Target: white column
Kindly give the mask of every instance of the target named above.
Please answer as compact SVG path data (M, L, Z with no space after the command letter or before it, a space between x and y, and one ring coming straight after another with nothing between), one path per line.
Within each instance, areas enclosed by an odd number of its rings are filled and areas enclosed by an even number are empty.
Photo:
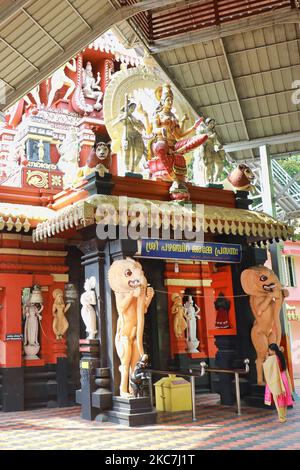
M269 150L269 146L265 145L259 147L260 152L261 172L261 189L263 208L263 212L264 212L273 217L276 217L275 199L274 190L274 185L272 172L271 161L271 156Z

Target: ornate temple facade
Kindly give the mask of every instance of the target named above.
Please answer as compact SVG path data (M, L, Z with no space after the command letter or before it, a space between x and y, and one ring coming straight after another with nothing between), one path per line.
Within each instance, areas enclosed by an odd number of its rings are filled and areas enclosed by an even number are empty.
M217 181L203 188L188 181L184 153L191 160L191 151L202 145L202 158L219 163L224 156L219 147L213 156L215 142L204 149L210 121L197 118L176 90L161 86L161 78L156 71L136 56L123 51L109 34L91 45L21 100L7 113L6 123L0 130L1 179L0 228L0 289L2 317L0 341L0 371L2 382L2 412L45 406L68 406L76 401L82 405L82 417L89 419L105 415L108 419L132 425L156 422L151 407L144 407L131 422L130 401L124 418L123 405L118 399L120 380L120 352L115 349L115 338L118 333L120 309L108 282L108 273L113 261L129 258L139 260L148 284L154 291L144 322L143 346L154 370L187 370L205 361L208 365L224 368L242 367L244 359L250 358L250 373L241 385L241 393L252 404L260 400L256 384L255 353L250 336L253 319L248 299L241 286L240 275L245 268L266 262L266 245L291 238L292 228L263 213L251 211L247 185L225 190ZM208 374L196 382L198 391L210 390L220 393L222 404L234 404L232 376L212 377ZM176 302L185 308L186 316L182 320ZM282 342L289 351L289 341L284 331ZM150 115L155 115L155 120L148 124Z

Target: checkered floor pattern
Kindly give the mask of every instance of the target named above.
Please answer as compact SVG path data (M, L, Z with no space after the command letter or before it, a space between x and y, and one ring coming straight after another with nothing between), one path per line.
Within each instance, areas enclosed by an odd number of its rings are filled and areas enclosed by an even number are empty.
M134 450L138 449L151 450L195 450L199 449L220 450L243 450L300 449L300 401L296 401L293 409L288 410L288 422L283 424L278 423L276 411L246 407L242 407L242 416L236 415L234 407L219 406L219 395L210 394L197 396L197 421L192 423L191 412L167 413L159 413L158 425L135 428L130 428L110 423L91 422L80 419L80 407L48 409L11 413L0 413L0 450Z

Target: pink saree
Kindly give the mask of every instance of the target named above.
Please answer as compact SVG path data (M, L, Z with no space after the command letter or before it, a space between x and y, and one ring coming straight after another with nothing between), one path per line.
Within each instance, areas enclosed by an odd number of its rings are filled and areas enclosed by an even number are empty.
M276 356L278 367L276 370L278 374L278 380L281 384L281 393L275 395L275 399L277 403L277 406L281 407L285 407L293 405L293 400L290 387L288 375L288 371L280 371L280 366L278 360ZM274 400L274 396L271 391L269 386L267 382L265 389L264 404L269 405L276 404Z

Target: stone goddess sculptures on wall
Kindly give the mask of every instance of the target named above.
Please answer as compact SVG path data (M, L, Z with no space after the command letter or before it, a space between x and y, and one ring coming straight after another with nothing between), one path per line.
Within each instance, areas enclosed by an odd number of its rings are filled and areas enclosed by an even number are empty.
M171 312L174 317L174 325L173 323L175 337L178 339L182 338L184 332L187 328L186 315L186 311L182 303L182 298L180 294L178 293L173 293L171 298L172 302Z
M199 341L197 338L197 319L201 318L199 314L200 308L194 303L193 296L189 295L187 300L184 304L185 310L186 312L185 316L187 321L187 340L188 352L192 353L196 353L200 351L198 351Z
M56 339L61 339L66 332L69 326L69 324L65 316L71 305L69 302L66 306L63 297L63 291L60 289L55 289L53 292L54 303L52 309L53 317L53 330L56 336Z
M27 359L38 359L37 355L39 351L40 345L38 341L39 323L42 320L43 302L41 290L38 286L34 286L32 292L30 292L29 297L23 307L23 317L25 318L24 333L24 347L25 355Z
M81 305L82 303L81 315L86 327L87 337L89 339L95 339L97 334L97 321L96 312L94 307L97 303L95 290L96 284L96 280L93 276L85 280L84 286L85 292L81 295L80 300Z

